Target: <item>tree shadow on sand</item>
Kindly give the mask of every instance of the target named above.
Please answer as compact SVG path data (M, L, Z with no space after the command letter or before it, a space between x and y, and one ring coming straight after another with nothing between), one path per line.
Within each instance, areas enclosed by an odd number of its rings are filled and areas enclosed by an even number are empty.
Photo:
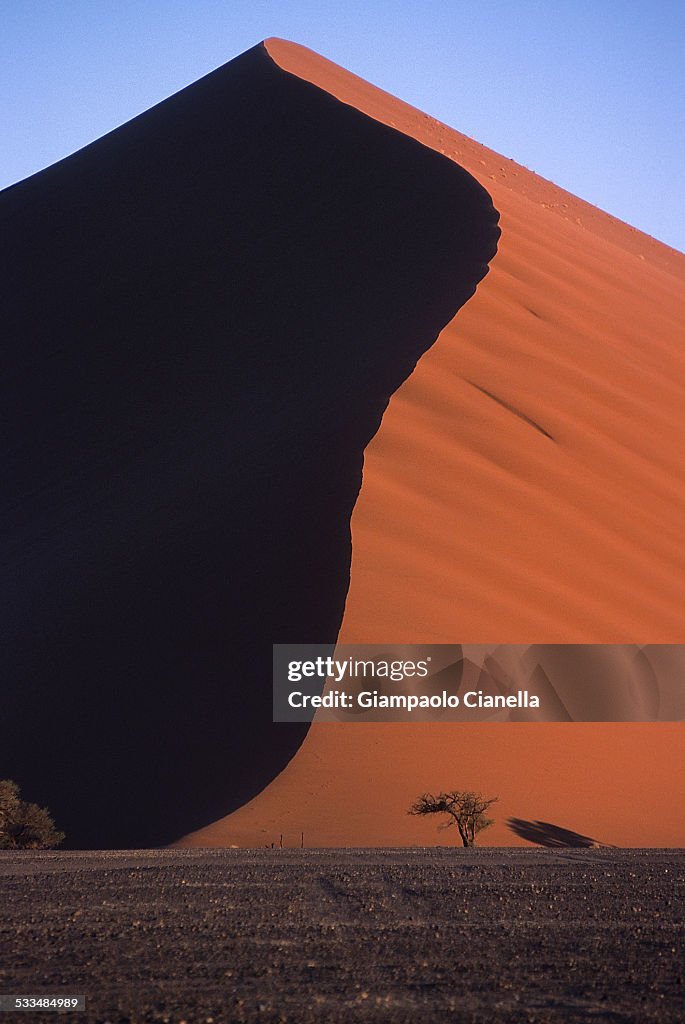
M606 847L610 845L592 838L547 822L539 821L528 821L516 818L510 818L507 822L508 827L519 837L547 848L589 848Z

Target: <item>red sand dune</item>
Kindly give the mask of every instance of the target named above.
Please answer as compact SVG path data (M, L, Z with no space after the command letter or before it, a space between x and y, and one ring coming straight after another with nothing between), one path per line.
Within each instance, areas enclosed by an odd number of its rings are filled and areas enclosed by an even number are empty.
M685 644L685 465L684 257L294 43L270 40L266 50L280 67L459 163L488 189L501 216L502 237L488 277L394 396L365 454L362 490L352 516L352 574L340 638L344 642L594 643ZM548 822L613 845L685 845L684 724L629 724L338 725L315 723L296 757L263 793L240 810L182 841L196 845L251 844L299 844L302 831L306 845L451 844L453 835L436 831L436 821L406 817L406 808L419 791L471 787L501 798L486 842L494 845L526 842L506 826L507 817Z
M350 516L360 488L364 448L377 430L388 401L486 273L498 239L497 215L487 191L462 168L276 65L261 44L67 159L0 193L4 243L12 257L0 285L6 339L0 397L6 443L0 452L3 664L3 714L0 718L0 777L15 778L30 799L49 806L73 847L160 845L216 819L256 796L290 760L305 736L307 725L271 723L271 645L304 635L333 646L340 630L351 567Z

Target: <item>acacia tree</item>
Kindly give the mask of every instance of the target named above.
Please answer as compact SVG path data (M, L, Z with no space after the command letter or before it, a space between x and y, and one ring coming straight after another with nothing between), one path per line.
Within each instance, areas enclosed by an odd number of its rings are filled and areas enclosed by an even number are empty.
M444 814L448 815L448 820L438 827L443 828L456 826L464 847L474 847L477 834L494 824L494 820L486 817L486 811L498 798L484 798L481 794L470 791L456 791L440 792L437 796L429 793L422 794L411 806L408 813L414 815Z
M0 849L47 849L58 845L65 839L64 834L58 831L47 809L21 799L18 785L11 780L0 780Z

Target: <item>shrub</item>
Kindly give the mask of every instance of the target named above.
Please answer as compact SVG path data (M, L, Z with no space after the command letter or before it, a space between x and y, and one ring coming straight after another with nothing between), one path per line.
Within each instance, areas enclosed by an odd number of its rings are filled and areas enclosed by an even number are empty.
M19 786L11 780L0 780L0 849L47 849L60 845L65 838L64 834L56 829L55 824L47 809L21 799Z

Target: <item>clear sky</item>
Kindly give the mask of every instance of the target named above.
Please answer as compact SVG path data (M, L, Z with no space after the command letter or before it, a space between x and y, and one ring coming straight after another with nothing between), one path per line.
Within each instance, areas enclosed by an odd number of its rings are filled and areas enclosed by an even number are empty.
M685 2L681 0L427 0L39 0L0 0L0 188L22 179L93 140L265 38L275 35L301 42L501 153L673 246L685 250Z

